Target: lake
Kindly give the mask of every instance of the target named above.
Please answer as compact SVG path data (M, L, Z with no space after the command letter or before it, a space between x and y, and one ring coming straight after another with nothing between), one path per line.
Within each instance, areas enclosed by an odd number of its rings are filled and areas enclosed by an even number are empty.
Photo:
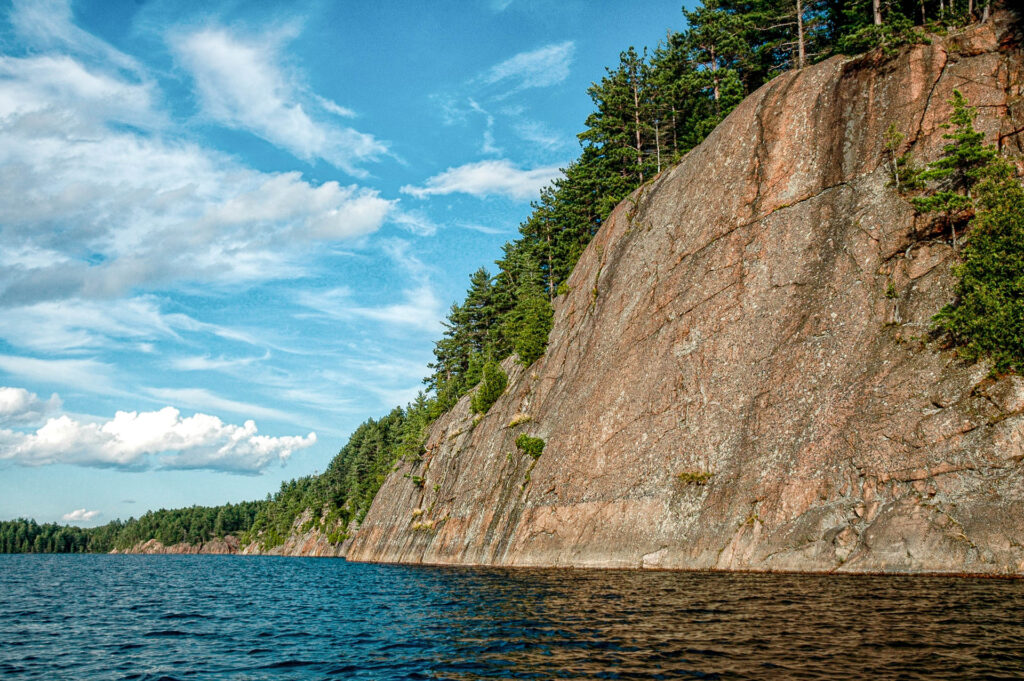
M927 577L872 577L611 571L442 568L355 564L338 559L196 556L0 555L0 677L15 679L492 679L766 679L901 678L905 679L1024 678L1024 582Z

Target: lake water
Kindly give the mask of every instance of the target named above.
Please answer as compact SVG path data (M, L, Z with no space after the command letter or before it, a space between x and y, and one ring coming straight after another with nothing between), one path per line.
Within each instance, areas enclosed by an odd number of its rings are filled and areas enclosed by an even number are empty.
M484 678L565 679L835 679L1024 678L1024 582L923 577L806 576L570 570L453 569L349 564L342 560L219 556L70 556L0 555L0 677L7 679L479 679Z

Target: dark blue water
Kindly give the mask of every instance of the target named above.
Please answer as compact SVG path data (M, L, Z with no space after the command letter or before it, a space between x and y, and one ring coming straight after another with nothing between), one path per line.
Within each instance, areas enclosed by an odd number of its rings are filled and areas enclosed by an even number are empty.
M947 679L1024 677L1024 582L913 577L835 577L582 571L420 568L350 564L341 560L212 556L0 556L0 677L7 679L478 679L482 678L659 679L707 678L712 679Z

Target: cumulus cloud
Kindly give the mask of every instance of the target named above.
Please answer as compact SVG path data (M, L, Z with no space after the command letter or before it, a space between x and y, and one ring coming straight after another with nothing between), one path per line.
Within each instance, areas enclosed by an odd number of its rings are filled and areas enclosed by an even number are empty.
M368 134L314 119L299 100L299 95L292 84L296 79L284 73L273 40L244 40L222 29L208 28L171 40L180 63L192 74L205 114L226 126L248 131L304 160L322 159L352 174L365 175L358 167L359 163L376 159L387 151L386 146ZM312 101L334 115L351 116L353 112L329 100L314 96Z
M559 84L568 77L570 65L574 56L575 46L572 40L560 43L548 45L535 50L520 53L494 66L486 72L482 78L483 82L492 85L500 83L511 85L511 90L508 94L530 88L545 87Z
M526 170L518 168L508 160L495 160L471 163L449 169L426 180L423 186L406 185L401 188L402 192L420 198L435 195L443 195L457 193L464 193L479 197L497 195L519 200L526 200L536 197L541 188L561 174L559 166L549 166Z
M254 475L276 461L284 464L293 452L315 444L317 435L272 437L259 434L255 422L249 419L242 425L225 424L218 417L199 413L184 418L176 408L167 407L153 412L118 411L112 419L101 422L84 422L63 414L50 418L33 433L0 428L0 460L20 465L37 466L61 463L74 465L136 469L158 467L168 469L202 469Z
M62 403L58 395L54 394L47 400L40 399L37 395L22 388L0 386L0 427L5 426L30 425L43 422L46 417L60 410Z
M105 72L66 55L33 55L19 58L0 56L0 241L0 305L11 306L75 297L92 299L117 297L136 287L158 285L176 281L217 282L258 281L300 275L310 242L355 239L376 231L395 205L373 190L331 182L312 184L296 173L262 173L244 166L229 156L165 135L153 88L135 79Z
M74 510L63 515L62 520L69 522L84 522L89 521L101 515L101 512L97 510L88 510L84 508Z

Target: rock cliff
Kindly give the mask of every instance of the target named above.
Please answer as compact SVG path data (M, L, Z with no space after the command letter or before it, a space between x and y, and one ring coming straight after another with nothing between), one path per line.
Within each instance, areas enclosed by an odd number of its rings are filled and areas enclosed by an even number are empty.
M145 554L149 555L160 554L215 554L219 555L234 554L238 552L240 548L238 539L231 535L197 544L182 542L170 545L166 545L155 539L137 543L130 548L123 550L112 550L111 554Z
M905 50L895 57L836 58L777 78L748 98L700 147L617 207L579 262L557 307L547 354L526 370L508 363L510 387L480 423L474 423L466 398L432 427L423 462L403 465L387 479L357 535L344 547L350 560L413 563L880 572L1024 573L1024 380L1015 375L992 380L985 365L963 363L952 352L923 341L931 316L952 298L951 248L891 186L883 142L890 123L905 135L919 163L938 157L954 87L980 109L976 126L1004 150L1024 151L1024 66L1018 22L1004 13L985 26ZM547 445L536 462L513 444L518 433L541 437Z

